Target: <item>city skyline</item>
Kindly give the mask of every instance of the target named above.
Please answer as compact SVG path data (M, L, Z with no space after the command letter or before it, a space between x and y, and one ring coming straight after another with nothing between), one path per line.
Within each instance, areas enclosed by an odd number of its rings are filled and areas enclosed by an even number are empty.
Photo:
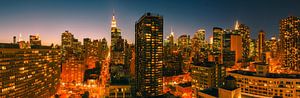
M224 1L190 1L176 0L162 1L154 0L142 1L132 0L128 1L114 0L101 1L93 0L28 0L24 1L10 0L2 0L0 6L0 98L17 98L21 97L46 98L272 98L300 98L300 11L300 1L291 0L283 1L275 0L271 2L267 1L240 1L236 0Z
M257 39L258 33L262 28L266 33L266 37L268 40L272 36L279 37L279 24L280 19L293 15L294 16L299 16L300 12L296 11L300 9L296 4L300 2L295 0L290 0L290 2L280 2L280 0L272 1L272 5L267 1L237 1L233 0L229 2L223 1L219 1L218 3L211 1L198 1L180 2L180 0L176 0L172 2L164 1L159 1L159 5L155 3L151 4L151 1L131 1L127 2L107 1L93 1L85 2L81 0L69 1L71 0L65 0L56 2L31 0L27 1L9 1L3 0L1 2L0 13L2 13L0 27L0 32L1 36L0 41L9 43L13 42L13 36L18 36L22 33L22 38L29 42L29 35L34 34L39 34L43 45L49 45L52 43L57 44L61 44L60 39L60 34L66 30L68 30L74 34L74 36L82 42L83 38L102 39L110 40L110 33L111 17L114 9L118 26L121 30L122 36L130 42L134 42L134 25L139 16L148 11L158 13L163 16L165 20L164 25L164 38L170 34L172 26L176 38L183 34L188 34L192 36L198 29L203 28L207 31L206 40L212 35L212 27L220 27L224 29L233 28L235 21L237 20L241 23L248 25L250 28L250 32L251 38ZM267 5L270 7L265 7Z

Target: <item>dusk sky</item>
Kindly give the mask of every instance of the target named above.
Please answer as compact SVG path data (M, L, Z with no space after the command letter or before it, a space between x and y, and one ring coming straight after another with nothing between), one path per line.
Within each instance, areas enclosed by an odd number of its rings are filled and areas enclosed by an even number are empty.
M252 38L257 38L258 31L262 29L266 32L267 38L274 36L278 36L279 32L279 23L280 19L290 16L300 16L300 0L218 0L220 1L214 0L0 0L0 43L8 43L12 42L13 35L18 37L21 33L24 40L28 40L30 34L39 34L43 44L49 45L50 43L60 44L61 37L61 33L67 30L73 33L75 37L82 41L82 39L88 37L94 39L106 38L110 44L110 27L113 8L115 11L118 26L121 30L123 38L127 39L130 42L134 42L134 26L136 21L146 12L158 13L164 17L164 36L169 35L171 27L173 28L176 37L182 34L190 34L192 37L197 29L204 28L207 33L206 37L211 36L213 27L232 28L236 20L250 27Z

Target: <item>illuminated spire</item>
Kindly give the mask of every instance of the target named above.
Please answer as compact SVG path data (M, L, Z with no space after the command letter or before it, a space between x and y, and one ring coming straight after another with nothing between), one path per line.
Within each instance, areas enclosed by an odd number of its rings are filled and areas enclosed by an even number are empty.
M174 33L172 27L171 28L171 36L174 36Z
M235 25L234 29L237 30L238 30L239 26L239 24L238 19L235 23Z
M115 16L115 11L113 9L113 14L112 18L111 27L117 27Z

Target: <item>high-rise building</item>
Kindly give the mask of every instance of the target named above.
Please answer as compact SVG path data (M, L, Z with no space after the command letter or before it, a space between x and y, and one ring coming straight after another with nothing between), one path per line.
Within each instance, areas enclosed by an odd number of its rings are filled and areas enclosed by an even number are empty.
M255 39L251 39L250 43L249 52L249 56L253 61L254 59L257 55L256 56L257 52L256 49L257 51L257 44Z
M194 37L198 39L199 39L199 43L201 47L204 47L205 45L205 33L206 33L205 29L200 29L196 31Z
M300 18L298 17L290 16L290 17L283 19L280 22L280 42L281 40L280 46L280 50L283 51L279 54L282 54L282 65L291 69L291 70L295 70L299 71L300 69L300 48Z
M13 36L13 43L16 44L17 43L16 40L16 36Z
M213 46L212 50L213 48L213 53L212 53L215 57L215 61L219 61L217 62L221 64L223 63L223 37L224 33L223 29L218 27L214 27L213 30Z
M124 64L124 39L122 39L121 32L121 31L118 27L117 29L117 24L115 16L115 14L113 13L111 25L111 64L115 65L118 64Z
M82 47L81 42L74 38L73 34L68 31L64 31L66 32L63 32L61 37L62 39L62 44L61 48L62 56L62 70L61 81L67 83L82 83L83 81L84 71L86 67L85 68L83 56L82 50L83 51Z
M190 43L191 43L190 40L190 35L187 35L185 34L178 37L178 42L177 42L180 49L183 49L189 47Z
M258 51L258 60L261 61L266 61L264 60L265 54L265 47L266 49L265 44L265 32L261 30L262 31L259 31L257 48L259 49L257 49Z
M62 33L61 40L61 44L62 58L63 62L67 57L68 59L68 53L69 55L71 48L72 50L74 36L73 35L73 34L66 30L66 31Z
M271 37L270 41L269 39L269 44L268 49L271 53L271 57L273 58L277 57L278 47L278 42L276 38L277 37L272 36L274 37Z
M222 83L221 81L224 79L225 75L225 68L221 66L221 65L216 62L202 62L198 63L193 63L191 67L192 86L193 91L197 94L200 91L209 88L216 87L220 87ZM196 96L195 94L194 96Z
M237 30L226 30L224 31L223 40L223 57L224 65L229 66L230 66L234 65L238 63L238 61L242 60L242 39L240 33L239 35Z
M20 46L17 44L10 44L0 43L0 98L39 98L37 97L44 98L49 98L54 95L57 91L59 87L61 68L61 64L60 51L59 49L55 49L49 46L42 46L37 48L33 47L30 49L20 49Z
M163 71L162 73L163 62L163 17L157 14L150 13L146 13L136 22L135 27L135 47L136 59L135 57L136 65L136 87L135 92L136 90L136 96L151 97L159 96L163 94Z
M205 40L205 31L204 29L200 29L196 31L193 38L191 40L191 46L192 50L190 54L192 55L189 57L195 57L193 56L200 54L198 55L202 57L198 58L201 59L203 62L206 58L207 60L207 44Z
M242 42L243 50L242 55L244 59L245 59L249 58L250 44L251 39L250 38L250 31L249 27L244 24L240 24L239 26L238 24L238 29L240 34L242 38Z
M30 35L30 39L29 37L30 41L30 45L33 46L31 45L37 46L35 45L40 46L41 46L41 41L39 35Z

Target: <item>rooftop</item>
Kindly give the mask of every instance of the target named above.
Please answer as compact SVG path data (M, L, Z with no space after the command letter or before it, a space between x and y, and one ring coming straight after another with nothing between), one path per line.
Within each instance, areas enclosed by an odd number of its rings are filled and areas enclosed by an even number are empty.
M209 89L205 89L199 92L201 92L212 96L217 97L219 96L218 92L218 88L207 88Z
M269 73L265 75L267 76L257 76L256 73L256 72L247 71L239 70L234 70L236 71L231 71L228 73L234 73L243 75L260 77L271 78L281 78L296 79L300 79L300 74L290 74L276 73Z

